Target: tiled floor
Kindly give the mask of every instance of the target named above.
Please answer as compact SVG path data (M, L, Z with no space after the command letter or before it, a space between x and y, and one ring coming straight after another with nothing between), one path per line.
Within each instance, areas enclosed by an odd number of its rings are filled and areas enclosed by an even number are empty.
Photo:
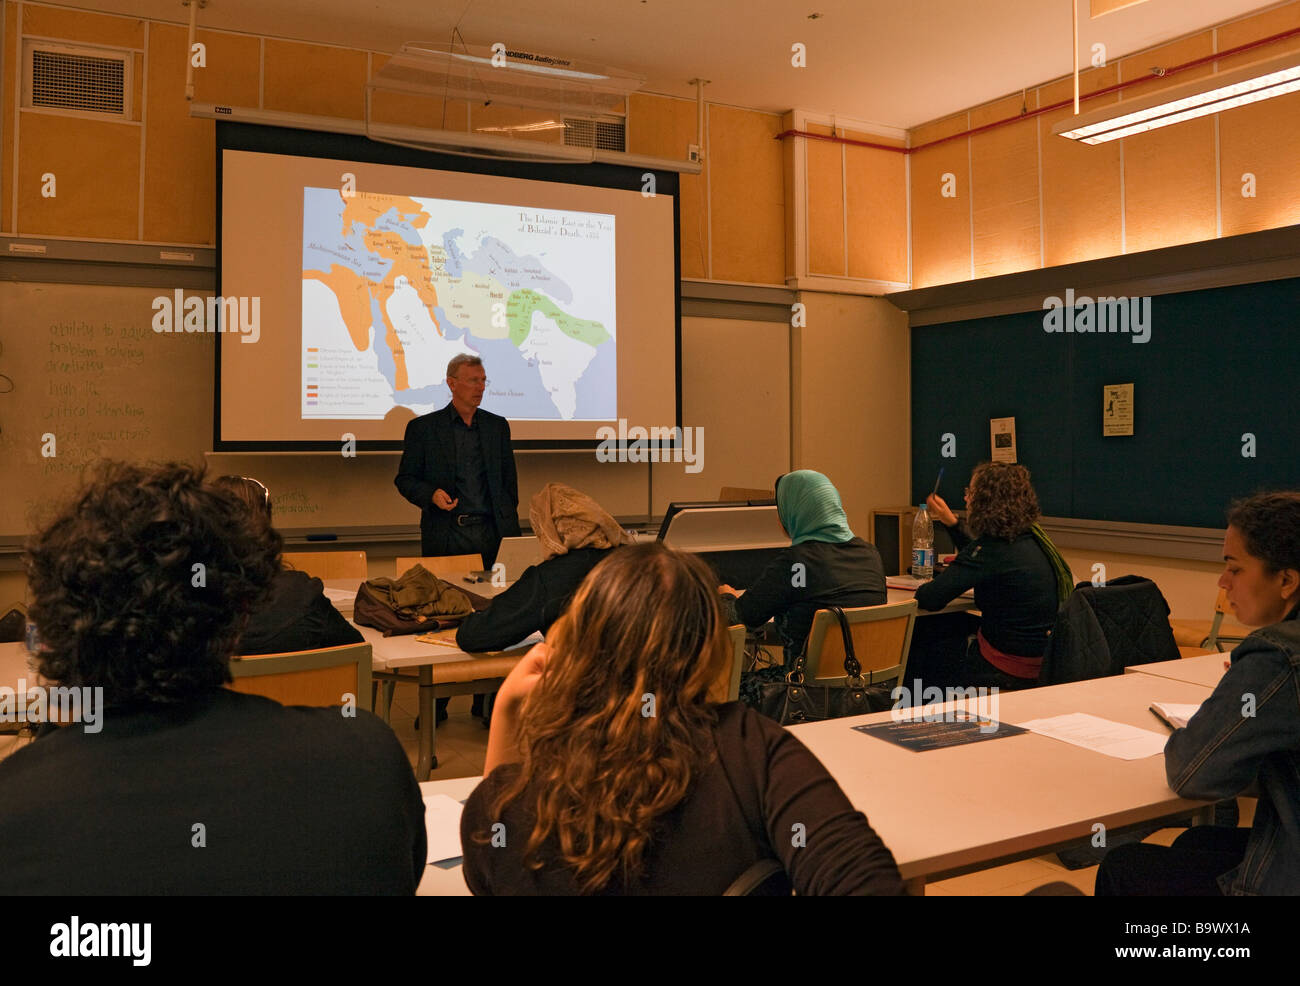
M429 776L429 781L481 775L486 754L488 732L479 719L470 716L472 696L454 696L448 705L449 718L437 727L435 746L438 766ZM414 766L418 756L418 734L414 727L418 706L417 688L413 685L398 684L395 692L390 724Z

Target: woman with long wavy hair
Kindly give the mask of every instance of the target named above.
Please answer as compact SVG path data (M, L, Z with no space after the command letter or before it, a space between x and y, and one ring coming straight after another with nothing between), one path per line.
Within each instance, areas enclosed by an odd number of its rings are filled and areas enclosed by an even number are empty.
M544 644L534 648L511 673L499 693L485 767L487 777L468 799L461 822L466 881L476 894L720 894L761 859L776 859L799 894L901 893L902 887L892 856L823 767L793 735L738 703L715 704L710 698L729 669L730 649L714 576L702 562L654 543L620 548L592 570Z
M939 576L916 589L918 608L932 612L943 608L953 599L973 587L976 606L982 614L978 632L968 639L960 639L953 651L936 663L931 655L931 670L923 683L943 687L996 687L1009 691L1034 686L1058 608L1072 590L1071 571L1038 523L1039 504L1026 467L1011 463L982 463L975 468L966 491L967 523L964 527L942 498L932 494L927 501L932 516L947 528L959 552L951 565Z

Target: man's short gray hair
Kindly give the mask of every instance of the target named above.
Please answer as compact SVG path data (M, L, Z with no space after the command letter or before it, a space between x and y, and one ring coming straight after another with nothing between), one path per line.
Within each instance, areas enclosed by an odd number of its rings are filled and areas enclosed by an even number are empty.
M461 353L453 357L449 362L447 368L447 378L458 378L458 373L460 368L467 365L470 366L483 367L482 359L476 355Z

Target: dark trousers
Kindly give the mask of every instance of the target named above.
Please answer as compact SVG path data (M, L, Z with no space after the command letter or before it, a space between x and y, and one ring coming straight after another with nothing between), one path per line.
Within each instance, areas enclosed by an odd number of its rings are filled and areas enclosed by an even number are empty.
M443 547L436 547L426 535L422 540L422 556L429 557L468 554L481 554L484 570L490 569L495 562L501 540L494 523L490 519L487 523L463 526L455 524L454 519L449 528L448 543Z
M925 688L997 688L1001 691L1013 691L1037 686L1036 679L1019 678L1001 671L983 658L975 634L979 626L979 620L966 612L919 617L915 622L906 675L908 687L919 680Z
M1222 892L1216 878L1242 863L1251 830L1247 828L1230 828L1218 826L1196 826L1181 834L1169 847L1141 844L1119 846L1107 853L1100 864L1095 887L1095 896L1220 896Z

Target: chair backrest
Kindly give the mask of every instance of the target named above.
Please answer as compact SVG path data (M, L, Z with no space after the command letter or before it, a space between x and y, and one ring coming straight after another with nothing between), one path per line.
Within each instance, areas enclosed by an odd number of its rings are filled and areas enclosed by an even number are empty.
M1100 587L1081 581L1060 609L1043 657L1038 684L1052 685L1121 674L1129 666L1181 658L1169 620L1169 606L1157 585L1146 577L1127 575L1109 581Z
M343 704L345 695L352 694L357 707L371 710L372 647L368 642L302 651L232 657L230 667L234 682L227 687L235 691L267 697L286 705L329 706Z
M715 682L709 693L709 700L718 703L738 700L740 679L744 660L746 637L746 628L742 625L733 625L728 628L728 635L731 646L731 662Z
M317 552L286 552L282 555L285 566L323 580L349 578L359 578L364 580L368 577L367 566L367 557L365 551L321 551Z
M1228 602L1225 589L1220 588L1217 595L1214 609L1215 613L1211 623L1210 633L1202 643L1202 647L1222 652L1224 642L1234 643L1240 643L1244 638L1238 635L1225 636L1220 632L1225 615L1234 612Z
M477 554L458 555L431 557L397 557L396 562L396 577L399 577L415 565L419 564L432 574L441 577L480 570L482 566L482 556Z
M719 502L726 502L773 499L775 495L772 490L766 490L723 486L720 491L718 498Z
M862 668L862 677L872 684L904 679L917 608L915 599L897 603L843 609L850 631L856 656ZM805 683L839 681L845 680L844 666L845 652L842 630L835 614L828 610L818 610L815 614L808 640L804 672Z

